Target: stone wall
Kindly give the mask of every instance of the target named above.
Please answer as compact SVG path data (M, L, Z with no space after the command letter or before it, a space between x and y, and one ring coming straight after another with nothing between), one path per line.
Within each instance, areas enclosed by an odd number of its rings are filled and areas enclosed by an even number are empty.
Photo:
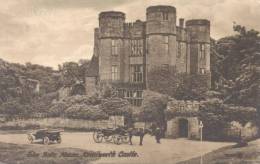
M110 116L108 120L99 120L95 121L91 120L75 119L61 118L47 118L27 119L19 119L12 121L6 122L2 122L0 123L0 127L5 126L9 126L11 127L17 125L26 125L31 124L38 125L42 128L58 128L77 129L82 129L89 130L97 128L112 128L118 126L123 126L124 124L124 117L122 116Z

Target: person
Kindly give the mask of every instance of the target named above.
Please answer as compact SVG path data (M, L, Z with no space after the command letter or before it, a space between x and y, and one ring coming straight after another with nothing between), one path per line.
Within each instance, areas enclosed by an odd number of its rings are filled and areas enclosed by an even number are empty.
M155 130L155 138L157 143L160 144L161 134L161 130L159 126L157 126Z

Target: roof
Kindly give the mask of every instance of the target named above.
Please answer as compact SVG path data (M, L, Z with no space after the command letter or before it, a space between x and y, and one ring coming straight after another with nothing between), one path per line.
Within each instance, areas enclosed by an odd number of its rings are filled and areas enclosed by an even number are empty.
M99 74L99 60L97 56L93 55L92 60L91 58L90 64L87 70L86 71L86 77L97 77Z

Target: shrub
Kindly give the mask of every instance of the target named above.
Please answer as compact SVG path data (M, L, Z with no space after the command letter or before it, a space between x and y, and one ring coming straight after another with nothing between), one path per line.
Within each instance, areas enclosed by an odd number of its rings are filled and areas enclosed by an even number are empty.
M212 140L225 139L225 137L224 130L230 126L230 122L235 121L236 121L244 126L247 122L256 122L258 115L257 117L257 112L255 108L249 107L236 106L229 104L223 104L222 100L216 99L209 99L209 100L202 102L200 106L199 115L199 119L203 121L204 127L204 137L207 139L214 139Z
M108 119L108 115L97 106L94 106L82 104L75 104L66 109L65 114L66 117L74 119L84 119L95 120L104 119Z
M144 98L142 106L138 109L134 111L134 117L138 119L139 121L150 122L155 122L161 126L165 126L165 117L164 112L166 108L168 100L168 96L156 92L148 91L144 91Z
M65 109L66 110L69 106L64 102L57 102L53 103L51 107L48 111L48 116L51 117L57 117L64 116Z
M130 116L132 111L130 103L125 99L119 98L110 98L106 99L103 99L101 103L100 108L102 110L109 115L119 115Z

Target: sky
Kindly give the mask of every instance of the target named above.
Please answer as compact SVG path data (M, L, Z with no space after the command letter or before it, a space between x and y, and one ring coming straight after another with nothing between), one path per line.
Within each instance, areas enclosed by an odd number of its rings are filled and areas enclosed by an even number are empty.
M176 7L177 11L177 18L194 19L198 18L209 19L211 22L211 36L216 39L233 34L232 27L234 21L238 24L260 31L260 0L0 0L0 58L12 62L23 64L29 62L57 68L58 64L69 61L77 61L80 59L90 59L93 54L94 28L98 26L98 14L103 11L121 11L126 13L126 22L132 22L138 19L145 20L145 11L148 6L155 5L171 5Z

